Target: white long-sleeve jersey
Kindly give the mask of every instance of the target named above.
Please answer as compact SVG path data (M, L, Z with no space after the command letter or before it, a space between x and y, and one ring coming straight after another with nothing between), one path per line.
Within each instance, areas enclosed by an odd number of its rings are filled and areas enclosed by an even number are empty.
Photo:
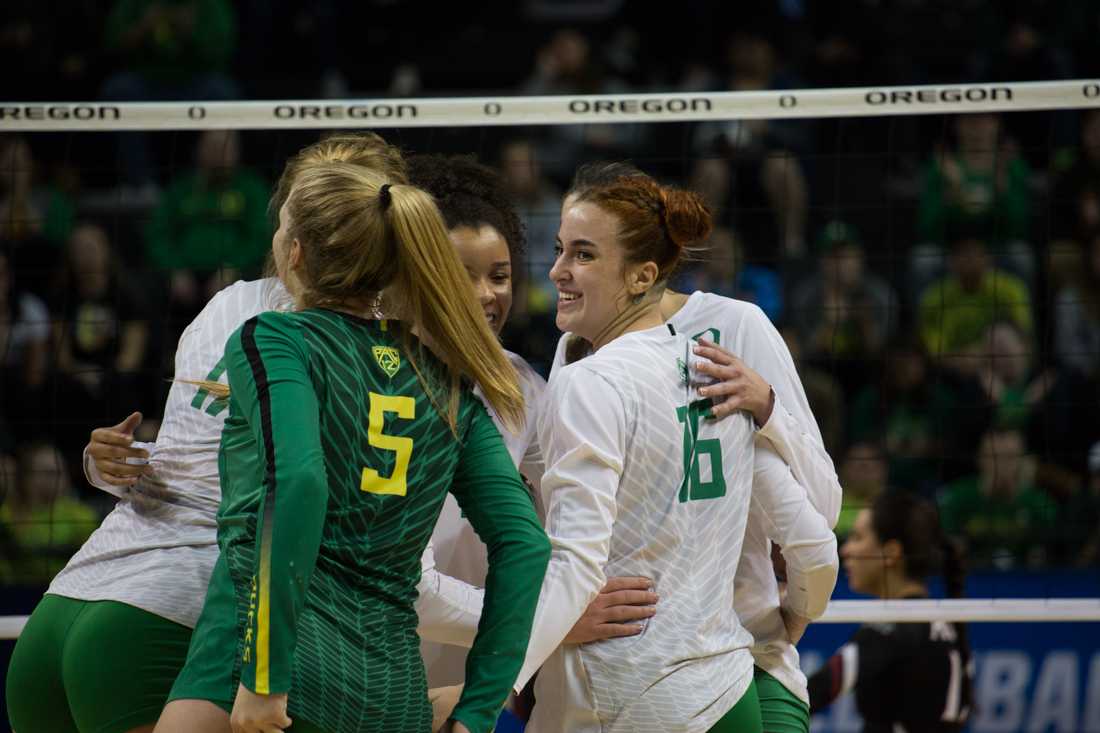
M217 456L228 405L206 391L180 380L224 380L223 353L228 336L250 317L269 310L289 308L292 303L283 285L275 278L238 282L217 293L181 335L175 358L175 382L171 385L160 430L149 459L154 472L123 492L89 470L89 478L98 487L121 497L115 508L51 583L48 593L85 600L112 600L126 603L193 628L201 611L210 575L219 551L216 542L216 513L221 499Z
M105 482L86 455L84 470L91 485L120 497L120 502L54 580L47 593L86 600L113 600L130 604L193 629L201 609L217 552L216 514L220 500L218 453L227 404L182 379L224 381L223 353L227 338L249 318L270 310L289 310L294 303L278 278L240 281L217 293L181 335L175 358L175 383L171 386L157 442L149 446L153 475L141 478L133 488L123 489ZM422 559L423 574L416 608L421 619L420 634L428 640L471 646L482 608L484 579L487 571L484 546L461 515L451 496L440 526L441 558L448 559L438 567L430 544ZM537 414L546 383L518 355L508 354L518 372L530 416L521 434L501 430L512 459L537 481L543 465L536 437ZM444 574L452 562L461 580ZM455 652L463 660L465 650Z
M772 415L757 437L766 439L787 465L799 488L788 486L791 492L802 492L831 529L836 524L841 504L841 488L833 464L826 450L788 348L765 314L755 304L696 291L669 321L680 332L693 338L706 337L732 352L770 383L777 397ZM808 703L807 681L800 669L797 651L789 641L780 613L779 591L771 561L769 534L774 530L758 505L753 505L749 514L735 588L735 608L744 626L752 633L755 642L752 651L755 663ZM817 542L803 547L795 556L788 552L788 572L807 562L803 569L808 572L830 553L817 526L802 526ZM757 450L763 461L756 469L782 478L782 469L766 458L766 450ZM827 573L817 573L813 585L819 599L822 587L831 585ZM566 336L562 336L554 361L554 372L563 365ZM791 587L798 588L797 579L792 577ZM793 493L785 501L796 501Z
M748 511L753 474L754 432L749 416L740 414L721 421L706 420L695 388L687 382L692 355L688 338L664 326L623 335L582 361L559 369L551 380L539 434L547 467L541 486L553 552L544 581L527 657L515 686L520 689L540 666L531 731L706 731L741 698L752 679L751 637L741 626L733 609L733 579ZM650 577L660 598L657 612L640 635L577 646L562 646L563 638L602 588L608 575Z
M487 550L461 512L456 500L448 493L428 549L422 559L422 574L419 588L422 600L418 604L419 621L418 630L423 638L433 640L421 642L421 651L427 671L429 687L458 684L464 681L465 657L476 633L483 600L483 589L488 569ZM546 389L546 381L519 355L505 351L517 372L526 407L526 421L521 432L513 433L504 427L497 413L486 402L486 408L500 432L513 461L535 489L536 497L544 466L537 436L537 423ZM480 389L474 391L481 398Z

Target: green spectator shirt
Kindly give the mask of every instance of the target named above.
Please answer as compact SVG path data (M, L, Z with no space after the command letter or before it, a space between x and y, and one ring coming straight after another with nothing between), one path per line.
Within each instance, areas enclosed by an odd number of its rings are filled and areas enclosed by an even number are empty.
M0 575L5 583L45 584L64 567L72 554L76 552L98 526L100 518L94 510L73 498L63 497L49 505L36 507L27 514L15 515L8 503L0 505L0 524L3 528L3 557L0 561Z
M978 475L956 480L950 484L940 501L941 517L945 531L950 534L962 536L967 540L971 562L978 566L993 564L996 559L1007 554L1016 565L1025 563L1031 550L1049 543L1054 528L1057 510L1055 503L1039 489L1030 485L1022 487L1012 499L1004 501L985 495L980 488Z
M113 53L123 52L129 62L127 66L139 71L151 81L173 84L186 82L198 74L223 71L229 66L236 42L237 29L233 4L227 0L115 0L106 21L106 47ZM123 36L143 21L150 12L161 14L141 48L123 49Z
M928 164L918 214L918 232L924 242L943 242L948 231L955 226L981 227L987 230L993 241L1026 240L1030 234L1030 171L1023 159L1015 158L1007 162L1003 186L998 187L996 175L969 168L963 160L956 156L955 161L961 169L960 196L966 203L956 201L949 197L947 189L948 184L939 164L934 162Z
M186 174L169 185L153 215L147 230L148 255L152 265L159 270L191 269L203 272L212 272L223 266L237 267L247 276L259 270L271 246L271 234L267 217L268 189L262 178L247 170L238 169L226 183L211 185L206 183L195 173Z
M1029 291L1022 279L1002 271L993 271L986 274L977 290L973 292L964 291L956 278L948 276L930 285L921 298L919 313L922 339L930 355L934 357L955 353L978 342L987 328L998 320L1010 320L1028 334L1032 332L1032 318Z

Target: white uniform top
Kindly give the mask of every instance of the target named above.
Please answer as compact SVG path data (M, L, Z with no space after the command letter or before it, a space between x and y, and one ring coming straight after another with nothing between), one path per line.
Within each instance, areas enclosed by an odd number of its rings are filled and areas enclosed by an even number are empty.
M228 413L227 404L194 385L176 381L170 388L160 432L149 457L153 472L125 491L104 482L87 460L84 466L95 486L120 496L120 502L51 583L48 593L84 600L111 600L127 603L193 629L203 605L209 578L218 554L216 539L216 514L220 500L218 453L223 423ZM247 282L239 281L216 294L181 336L175 358L175 380L225 380L222 358L228 336L250 317L269 310L290 308L292 302L280 281L271 278Z
M662 326L623 335L580 362L560 368L552 377L538 433L548 467L541 485L552 549L526 658L515 687L519 690L542 665L535 691L537 702L529 727L533 731L706 731L742 697L752 679L751 636L742 628L733 609L734 577L750 499L754 453L752 419L742 412L722 421L705 420L697 409L698 393L688 382L686 365L694 361L688 338ZM562 640L610 576L650 577L660 598L657 613L639 635L578 646L561 645Z
M436 640L422 642L421 650L427 671L429 687L458 684L464 681L465 659L480 617L483 595L480 589L484 586L488 569L487 550L465 518L453 496L448 494L427 551L422 559L422 576L419 588L424 601L418 604L420 635ZM487 402L486 408L500 431L513 461L536 490L545 467L537 438L537 424L547 383L521 356L505 351L517 372L526 407L526 420L523 430L517 434L506 429L496 413ZM447 644L438 643L440 639L452 642ZM476 394L483 398L480 389L475 389Z
M217 459L226 407L193 385L177 382L171 386L157 442L147 445L154 472L127 490L105 482L87 455L83 464L89 483L122 499L52 583L47 592L85 600L117 600L193 628L203 605L209 577L217 557L216 514L221 499ZM176 379L226 381L220 365L228 337L249 318L270 310L289 310L294 303L278 278L239 282L218 293L181 335L175 359ZM422 559L424 569L416 611L422 616L421 635L436 642L456 640L468 649L476 633L483 597L481 589L441 574L429 546ZM459 542L453 521L444 524L445 558L455 551L457 567L473 568L462 578L483 586L487 567L484 547L465 520L460 520L472 541ZM529 419L520 435L501 430L511 456L537 480L543 469L536 438L536 418ZM508 354L518 372L527 406L537 412L546 384L518 355ZM448 495L448 505L458 517L457 503Z
M696 291L669 321L679 332L692 337L705 336L735 354L772 385L776 398L772 416L757 435L767 439L790 469L815 509L825 518L829 529L836 525L841 505L841 488L831 459L827 453L788 348L766 315L755 304ZM799 666L797 650L790 644L779 611L780 599L770 556L769 523L757 506L749 514L741 559L736 574L735 610L745 626L756 640L752 650L755 663L808 703L807 681ZM558 344L554 370L564 363L564 336ZM779 471L774 466L758 465L757 471ZM827 576L817 581L829 582Z

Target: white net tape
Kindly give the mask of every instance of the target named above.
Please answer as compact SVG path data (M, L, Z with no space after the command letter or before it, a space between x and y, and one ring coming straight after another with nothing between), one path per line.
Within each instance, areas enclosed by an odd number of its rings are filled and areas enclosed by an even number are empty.
M1100 622L1100 599L1023 599L1003 598L997 599L895 600L839 600L831 602L825 614L817 623L852 623L957 622ZM18 637L27 621L28 616L0 616L0 639L13 639Z
M1079 80L936 86L884 87L738 92L564 96L505 96L489 97L337 100L287 100L230 102L86 103L0 102L0 131L87 131L217 129L303 129L437 127L694 121L740 119L772 119L822 117L851 117L1086 108L1100 106L1100 80Z

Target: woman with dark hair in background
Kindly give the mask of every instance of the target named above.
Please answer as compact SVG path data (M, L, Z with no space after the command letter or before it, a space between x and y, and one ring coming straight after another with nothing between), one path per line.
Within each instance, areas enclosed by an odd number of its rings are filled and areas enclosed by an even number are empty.
M866 624L809 679L811 713L820 710L848 691L855 690L857 708L864 721L864 733L891 733L898 730L945 733L963 730L971 710L973 665L965 625L940 621L928 623ZM887 491L861 512L840 552L852 590L885 599L911 599L928 597L927 577L939 568L942 572L948 597L959 597L963 594L964 575L960 553L942 531L935 505L905 491Z

